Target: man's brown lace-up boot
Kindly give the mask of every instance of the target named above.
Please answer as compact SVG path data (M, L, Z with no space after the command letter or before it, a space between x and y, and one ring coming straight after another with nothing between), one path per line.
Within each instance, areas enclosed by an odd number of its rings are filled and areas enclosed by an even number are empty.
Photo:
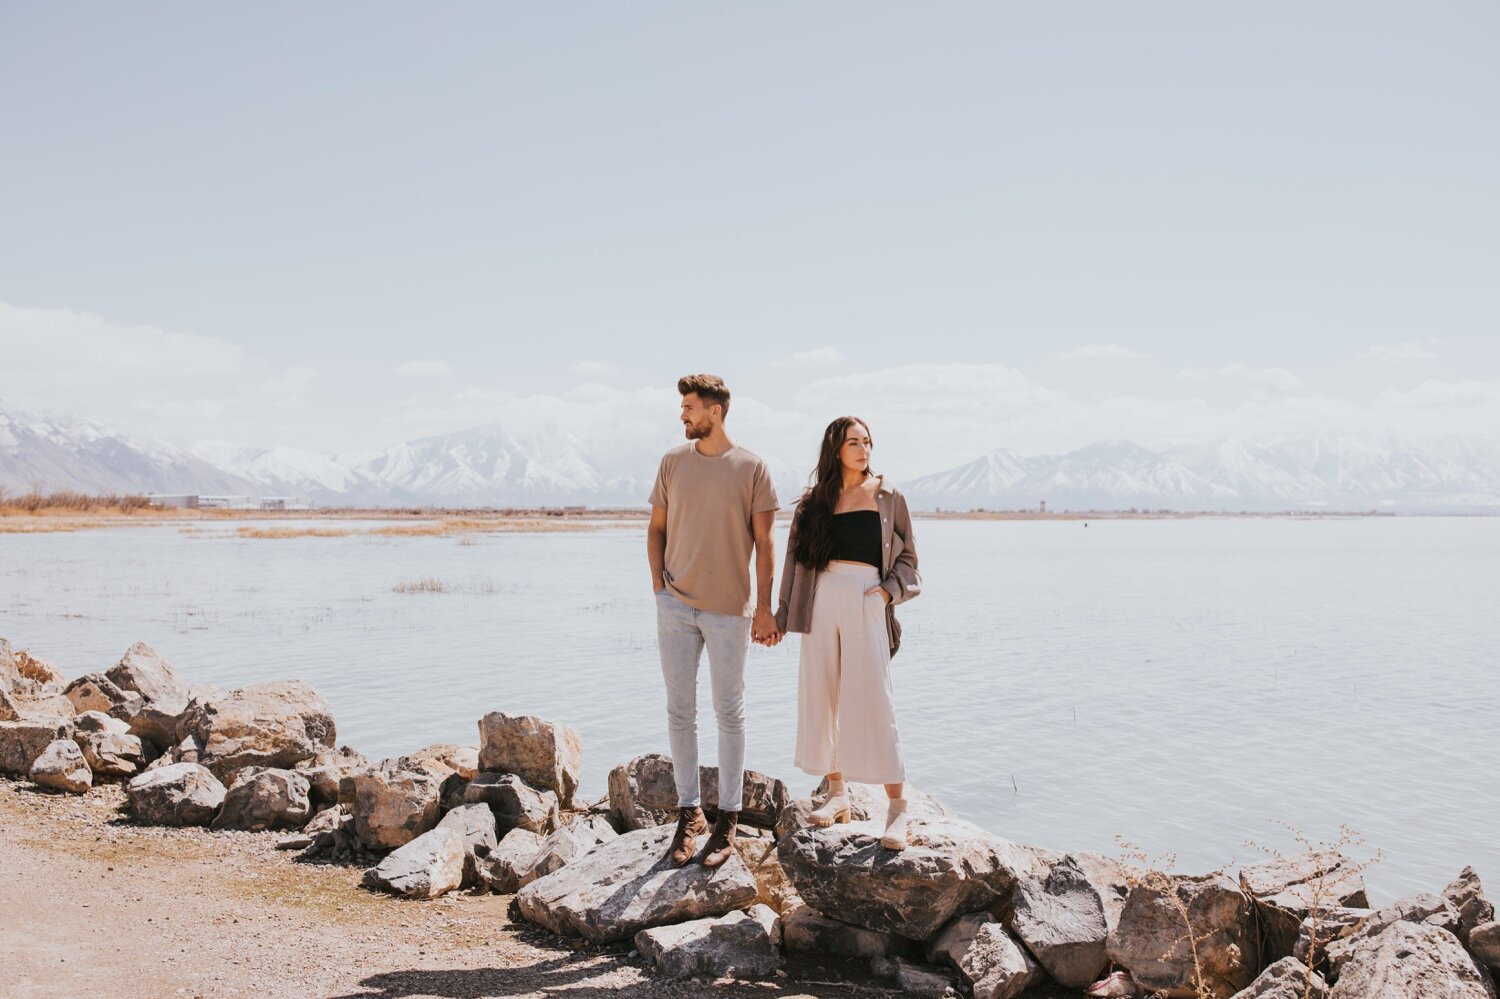
M693 857L696 847L696 837L708 832L708 825L700 807L681 807L677 826L669 850L669 858L673 866L682 867Z
M737 823L739 812L720 811L708 841L702 862L705 867L715 868L725 863L735 851Z

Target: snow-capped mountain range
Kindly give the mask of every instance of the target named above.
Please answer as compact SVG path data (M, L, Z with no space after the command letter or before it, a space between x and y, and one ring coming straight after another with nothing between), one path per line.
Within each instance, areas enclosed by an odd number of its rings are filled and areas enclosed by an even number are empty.
M101 493L190 493L301 497L321 506L643 506L662 452L681 440L672 436L629 444L592 442L564 430L516 433L494 424L397 444L379 451L342 456L289 447L247 448L208 442L190 449L116 431L92 420L20 413L0 405L0 488L14 493L35 487ZM1100 442L1065 454L1024 456L1000 449L958 467L907 481L902 487L915 509L1035 509L1044 500L1049 510L1313 511L1500 512L1500 443L1476 437L1416 441L1394 435L1307 435L1260 442L1225 439L1153 450L1125 441ZM764 455L788 506L806 482L807 469Z

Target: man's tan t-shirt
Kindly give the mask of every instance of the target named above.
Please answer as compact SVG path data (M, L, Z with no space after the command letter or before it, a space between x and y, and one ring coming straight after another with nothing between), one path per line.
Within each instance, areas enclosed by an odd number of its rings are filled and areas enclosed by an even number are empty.
M758 456L735 445L719 456L704 456L691 441L671 450L663 457L649 503L666 510L667 528L665 557L666 585L683 602L700 610L745 617L753 614L749 565L753 546L751 514L777 510L779 505L768 469Z

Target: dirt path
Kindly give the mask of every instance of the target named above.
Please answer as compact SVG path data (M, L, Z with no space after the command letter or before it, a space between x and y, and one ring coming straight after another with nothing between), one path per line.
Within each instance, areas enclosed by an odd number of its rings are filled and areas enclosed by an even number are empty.
M852 964L792 963L785 978L762 984L671 983L652 977L627 946L571 949L547 934L510 920L510 897L460 894L424 903L401 900L361 889L359 869L299 863L273 847L278 835L135 826L119 811L124 795L118 786L101 787L77 798L42 793L27 783L0 778L0 992L7 997L220 997L435 997L471 999L493 996L647 996L838 997L891 995Z

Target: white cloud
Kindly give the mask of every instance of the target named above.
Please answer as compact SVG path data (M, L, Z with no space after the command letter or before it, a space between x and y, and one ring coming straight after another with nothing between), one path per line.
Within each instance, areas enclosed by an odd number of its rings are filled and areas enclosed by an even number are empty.
M841 352L832 346L826 346L804 351L795 352L788 358L775 362L774 366L779 368L824 366L841 363L845 360Z
M1111 343L1102 344L1082 345L1060 353L1056 355L1058 359L1065 360L1125 359L1137 359L1143 357L1141 353L1130 348Z
M1489 405L1500 406L1500 379L1488 380L1465 379L1460 381L1451 382L1429 379L1410 390L1387 389L1376 397L1376 405L1397 408L1470 408Z
M609 377L618 373L618 368L614 365L608 363L595 361L583 361L572 364L568 370L573 373L593 377Z
M1373 358L1378 360L1394 362L1435 359L1438 355L1433 348L1439 341L1433 338L1382 345L1373 345L1358 355L1362 358Z
M1293 392L1306 387L1302 379L1284 369L1276 367L1256 368L1239 362L1214 369L1184 369L1178 372L1178 381L1203 381L1217 379L1237 382L1248 385L1261 394L1277 393L1282 394Z
M414 377L431 377L450 376L452 372L451 364L444 361L432 361L412 360L399 365L395 370L397 374Z

